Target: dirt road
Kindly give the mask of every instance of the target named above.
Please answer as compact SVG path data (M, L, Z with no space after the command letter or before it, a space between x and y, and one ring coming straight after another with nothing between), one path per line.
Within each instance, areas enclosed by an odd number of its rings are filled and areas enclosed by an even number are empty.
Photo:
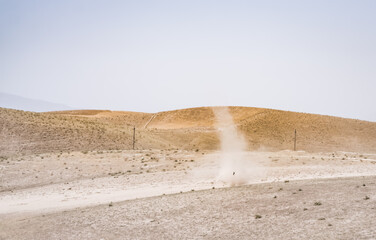
M8 239L153 239L157 237L170 238L226 239L233 238L248 239L253 238L274 239L278 236L284 239L319 238L327 239L360 238L371 239L376 235L371 221L376 217L376 167L374 155L338 152L334 153L313 153L284 151L280 152L247 152L247 159L260 167L258 176L248 176L246 186L229 187L229 183L220 181L217 177L219 169L218 152L172 151L147 150L149 151L122 151L100 153L92 152L86 153L52 154L15 158L1 164L2 193L0 191L0 238Z

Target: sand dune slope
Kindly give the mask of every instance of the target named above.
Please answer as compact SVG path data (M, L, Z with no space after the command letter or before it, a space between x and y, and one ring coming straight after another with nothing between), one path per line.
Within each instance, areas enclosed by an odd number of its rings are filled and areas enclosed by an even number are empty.
M42 113L36 113L0 108L0 150L3 156L22 153L37 153L63 151L77 151L123 149L128 149L132 148L133 127L136 127L136 149L170 149L174 148L185 149L218 149L219 143L214 114L211 107L203 107L162 112L153 114L147 113L98 110L80 110ZM299 150L312 151L335 151L340 150L364 152L376 152L376 123L358 120L327 116L248 107L230 107L230 112L238 129L243 133L251 150L264 149L273 150L293 149L294 129L298 132L297 145Z

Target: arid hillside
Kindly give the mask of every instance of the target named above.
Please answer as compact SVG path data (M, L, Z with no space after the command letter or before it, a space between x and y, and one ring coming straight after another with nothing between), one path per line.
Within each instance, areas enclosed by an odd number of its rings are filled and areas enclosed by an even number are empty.
M216 120L211 107L203 107L162 112L154 114L147 113L97 110L83 110L37 113L0 108L0 155L6 156L16 154L42 153L46 152L132 149L133 127L137 127L135 149L175 149L217 149L219 145L218 133L215 127ZM297 129L297 149L308 151L343 151L376 152L376 123L364 121L327 116L248 107L230 107L230 111L239 130L245 136L251 150L277 150L292 149L294 140L294 129Z

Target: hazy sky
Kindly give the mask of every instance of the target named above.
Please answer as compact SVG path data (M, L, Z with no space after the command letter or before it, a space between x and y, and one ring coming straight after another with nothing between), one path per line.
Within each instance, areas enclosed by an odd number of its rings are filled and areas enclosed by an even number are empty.
M233 1L180 0L162 1L93 1L66 1L0 0L0 91L17 95L59 103L79 108L88 108L153 112L180 108L215 105L235 105L261 107L348 117L376 121L376 1L315 0L309 1Z

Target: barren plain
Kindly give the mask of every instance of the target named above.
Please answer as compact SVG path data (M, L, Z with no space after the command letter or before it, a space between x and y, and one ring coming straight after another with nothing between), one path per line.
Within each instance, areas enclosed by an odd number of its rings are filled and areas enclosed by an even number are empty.
M376 123L335 117L252 108L230 107L230 112L237 130L243 135L248 147L242 153L243 163L242 184L225 181L218 175L222 167L221 141L214 114L210 108L187 109L153 114L128 112L94 111L74 111L43 113L34 113L0 108L0 235L0 239L376 239L376 230L372 221L376 218ZM292 151L295 128L298 132L297 151ZM131 149L134 125L136 129L135 151ZM237 178L240 173L229 169L230 178Z

